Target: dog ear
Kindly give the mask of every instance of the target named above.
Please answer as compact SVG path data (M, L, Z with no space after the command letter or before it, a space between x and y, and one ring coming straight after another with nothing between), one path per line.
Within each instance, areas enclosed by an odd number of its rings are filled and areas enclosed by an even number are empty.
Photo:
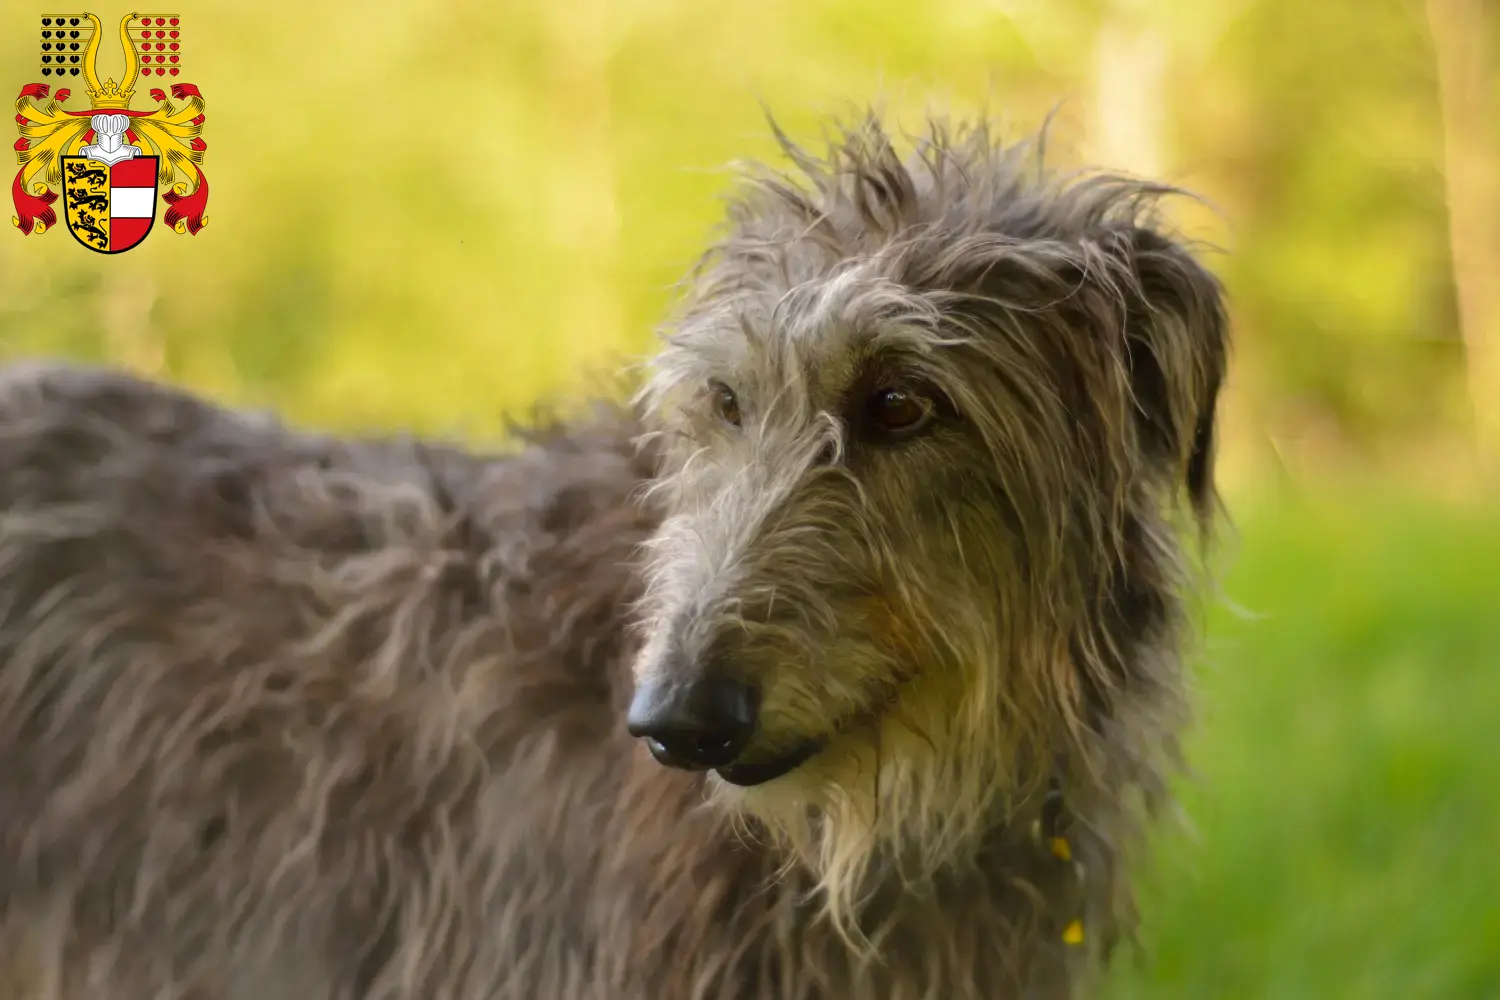
M1228 362L1229 341L1224 292L1221 283L1185 246L1152 228L1134 225L1121 233L1132 279L1127 300L1124 359L1141 445L1148 461L1164 464L1179 479L1200 519L1209 517L1215 496L1213 477L1217 405Z

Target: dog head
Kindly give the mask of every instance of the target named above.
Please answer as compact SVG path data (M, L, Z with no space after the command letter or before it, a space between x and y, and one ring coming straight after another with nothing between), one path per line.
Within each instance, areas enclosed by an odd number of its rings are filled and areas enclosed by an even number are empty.
M631 728L664 764L710 771L719 798L785 836L836 895L849 895L877 850L930 870L982 833L1006 799L1043 778L1057 754L1088 745L1126 699L1168 698L1175 687L1180 547L1170 514L1185 504L1206 523L1215 501L1211 470L1216 400L1226 367L1227 337L1220 285L1155 215L1166 188L1108 175L1057 181L1034 167L1032 146L999 143L985 126L931 127L905 160L873 118L841 131L826 156L815 157L779 135L792 169L755 173L730 207L727 232L702 261L641 397L665 460L653 493L667 515L651 544Z

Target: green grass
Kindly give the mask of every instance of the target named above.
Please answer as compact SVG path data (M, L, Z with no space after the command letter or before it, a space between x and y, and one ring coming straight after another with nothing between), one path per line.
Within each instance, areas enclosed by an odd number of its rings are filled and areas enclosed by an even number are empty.
M1258 1000L1486 1000L1500 997L1500 647L1500 512L1489 515L1366 496L1350 501L1285 501L1241 517L1223 582L1224 600L1208 616L1197 725L1188 749L1195 774L1180 785L1191 831L1158 836L1144 892L1143 950L1113 969L1110 1000L1243 997Z

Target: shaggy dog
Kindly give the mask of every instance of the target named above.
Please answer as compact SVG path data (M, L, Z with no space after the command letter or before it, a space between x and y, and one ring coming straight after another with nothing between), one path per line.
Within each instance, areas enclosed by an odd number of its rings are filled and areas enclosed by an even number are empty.
M1212 438L1227 337L1219 285L1152 213L1165 189L1104 175L1058 180L983 127L931 128L904 160L873 119L839 131L822 158L781 139L794 168L749 177L634 402L530 430L519 448L487 456L428 441L318 437L117 373L55 364L10 368L0 380L0 992L14 1000L990 1000L1073 996L1133 919L1121 861L1169 775L1180 725L1188 543L1213 518Z

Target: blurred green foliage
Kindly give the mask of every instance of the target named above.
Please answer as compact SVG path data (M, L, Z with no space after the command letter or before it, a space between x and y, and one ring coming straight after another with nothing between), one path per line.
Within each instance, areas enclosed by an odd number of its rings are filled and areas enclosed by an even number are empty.
M1201 712L1187 751L1195 774L1180 783L1187 829L1160 835L1145 883L1142 954L1115 964L1109 1000L1412 1000L1493 1000L1500 995L1500 916L1491 850L1500 831L1500 758L1494 744L1500 688L1500 515L1405 499L1373 499L1369 489L1307 496L1281 495L1241 517L1233 566L1222 582L1226 598L1209 617L1198 687Z
M1451 238L1439 62L1428 15L1442 3L1492 4L1493 0L768 0L747 4L665 0L504 0L500 3L310 0L297 3L183 6L186 76L206 98L210 226L196 238L157 229L143 246L115 259L88 253L59 228L40 237L0 231L0 359L41 354L107 361L335 429L398 427L485 437L537 399L593 391L597 375L643 353L718 215L732 160L773 156L762 100L794 137L815 140L820 120L876 103L908 129L929 109L995 115L1019 139L1055 110L1051 158L1062 168L1093 164L1157 175L1202 194L1213 211L1181 204L1183 229L1225 249L1210 261L1228 283L1239 346L1225 407L1224 479L1243 526L1226 596L1261 616L1213 615L1195 760L1201 781L1184 786L1198 841L1166 834L1147 903L1147 958L1119 969L1115 997L1490 998L1500 996L1500 928L1488 848L1500 832L1500 761L1487 734L1500 693L1500 522L1428 501L1373 501L1462 476L1471 463L1470 410L1500 403L1469 386ZM34 0L0 0L0 81L14 92L34 78ZM1483 70L1490 97L1500 90L1493 60ZM106 50L101 69L118 73L120 54Z

